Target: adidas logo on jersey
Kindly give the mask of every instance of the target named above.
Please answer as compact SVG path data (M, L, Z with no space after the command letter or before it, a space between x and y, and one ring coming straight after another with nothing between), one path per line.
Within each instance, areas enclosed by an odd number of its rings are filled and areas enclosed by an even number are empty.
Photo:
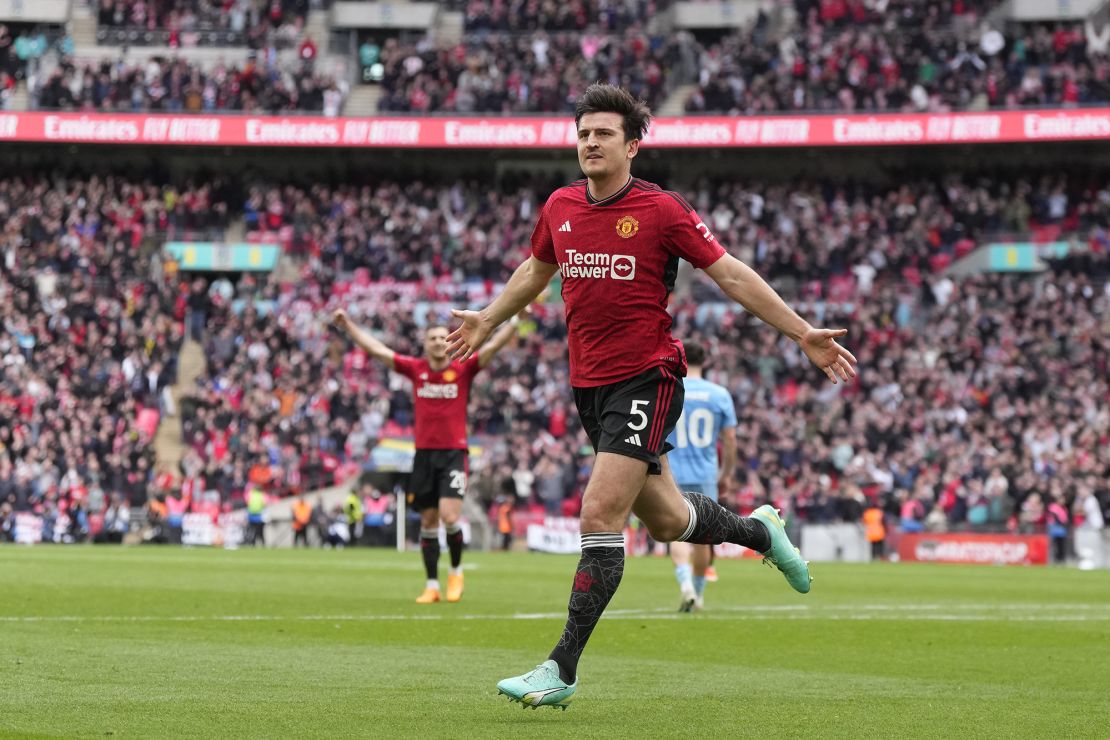
M563 223L557 231L569 233L571 232L571 225L568 219L564 224Z
M630 444L637 446L642 446L642 445L638 432L625 439L625 443Z

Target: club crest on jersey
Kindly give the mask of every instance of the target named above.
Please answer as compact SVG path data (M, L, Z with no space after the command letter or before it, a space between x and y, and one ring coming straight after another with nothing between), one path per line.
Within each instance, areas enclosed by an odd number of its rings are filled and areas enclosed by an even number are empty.
M447 369L443 374L443 380L448 383L452 382L456 380L458 376L457 372L453 369Z
M639 223L633 216L623 216L616 222L616 230L619 236L623 238L630 238L638 232Z

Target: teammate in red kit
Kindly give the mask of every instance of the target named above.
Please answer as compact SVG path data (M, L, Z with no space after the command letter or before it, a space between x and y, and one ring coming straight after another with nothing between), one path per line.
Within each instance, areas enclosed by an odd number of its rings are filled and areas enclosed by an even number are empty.
M463 324L448 337L448 353L463 361L479 350L499 325L534 299L559 270L562 275L573 391L580 418L597 454L581 510L582 555L573 581L566 626L549 659L530 672L499 682L498 691L528 706L567 706L577 688L577 664L589 637L622 578L624 562L623 528L631 511L646 524L655 540L714 544L729 541L754 549L782 571L795 591L808 592L811 580L806 563L790 542L778 512L766 505L747 518L738 517L702 494L679 491L670 472L665 441L683 409L684 347L670 335L671 319L665 308L681 257L707 273L730 298L798 343L799 347L834 383L854 376L855 358L834 340L846 331L813 328L795 313L754 271L724 251L707 225L681 196L631 176L631 165L651 119L647 107L620 88L599 84L590 86L576 105L578 159L586 178L552 193L541 212L531 239L532 256L516 270L500 295L482 311L454 311Z
M464 584L462 566L463 537L459 519L467 484L468 461L467 407L471 384L478 371L487 366L515 332L513 326L505 325L480 352L460 362L451 360L446 353L447 328L441 325L429 326L424 337L424 357L419 358L398 354L368 332L354 324L343 309L333 314L332 323L373 357L413 381L416 450L410 487L414 506L421 512L421 548L427 576L426 587L416 601L422 604L440 602L441 594L438 578L439 541L438 528L441 520L445 528L451 561L446 599L451 603L461 600Z

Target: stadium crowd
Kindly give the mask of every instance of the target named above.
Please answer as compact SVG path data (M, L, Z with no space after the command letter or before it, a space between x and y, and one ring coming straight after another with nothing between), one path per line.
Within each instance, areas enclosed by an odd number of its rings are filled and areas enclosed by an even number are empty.
M92 514L106 521L105 535L122 535L129 523L127 507L145 505L156 484L152 426L168 408L162 391L175 380L186 302L171 274L153 272L146 241L150 236L204 237L226 224L227 207L211 185L178 188L106 177L79 179L18 177L0 180L0 217L4 223L0 257L0 504L5 512L4 537L10 537L13 512L30 511L42 515L48 537L78 541L88 536ZM54 531L55 522L68 522L64 530Z
M464 27L469 32L578 31L594 28L610 34L641 24L669 7L671 0L570 0L566 2L523 0L467 0L459 3L464 13Z
M710 376L732 391L739 413L740 464L726 500L743 511L769 499L810 521L856 520L868 502L878 502L907 527L1043 527L1060 493L1068 512L1090 492L1109 503L1110 437L1108 242L1110 186L1097 180L1051 177L1009 181L953 177L878 186L699 182L689 195L724 244L775 282L803 313L826 325L845 325L864 372L856 384L830 387L792 348L729 307L701 279L682 280L673 307L678 335L710 346ZM481 302L527 253L527 237L549 182L512 183L501 191L466 183L380 182L372 186L247 187L241 207L249 229L280 238L303 260L298 281L279 283L272 277L182 281L167 262L169 280L140 277L100 282L101 317L121 314L117 341L70 348L55 313L76 325L82 288L47 291L36 285L48 276L83 284L74 267L83 257L116 271L151 229L197 229L200 212L230 219L218 193L94 181L61 187L8 181L0 189L10 214L3 275L12 298L4 301L5 399L0 481L16 506L47 508L51 481L44 468L90 487L82 460L116 471L125 453L151 469L149 440L138 434L121 453L74 449L75 475L66 459L46 459L35 414L64 427L87 423L76 440L98 439L134 416L137 406L159 408L159 391L172 377L173 352L145 338L164 335L166 348L177 347L186 328L204 343L207 371L178 410L187 450L173 490L207 491L226 504L257 485L279 496L341 481L360 465L380 439L411 433L412 405L406 384L328 330L325 317L341 305L399 352L420 354L422 327L463 303ZM554 513L575 514L592 459L570 399L561 308L549 298L538 304L513 345L475 381L470 424L485 453L474 461L473 492L493 512L508 498ZM950 261L999 231L1069 240L1091 254L1085 267L1048 278L991 276L953 279L942 273ZM78 370L50 385L50 370L67 355L130 400L109 408L102 399L65 393ZM101 491L122 494L135 505L160 485L149 472L142 487L113 478ZM34 280L19 257L26 239L53 247L37 250ZM28 327L29 306L50 305L49 294L67 299ZM33 203L56 205L41 234ZM49 416L60 398L87 413ZM37 387L45 404L23 392ZM14 439L37 433L39 442Z
M879 189L808 185L702 185L693 200L722 239L824 323L848 325L868 372L857 386L825 388L790 354L761 353L762 335L696 281L676 307L678 334L711 344L718 374L738 398L745 449L734 495L745 508L767 495L813 520L858 516L862 495L883 498L898 517L902 500L924 491L942 499L951 526L968 525L969 500L996 467L1004 472L1015 506L1043 487L1063 463L1081 488L1104 468L1107 413L1104 343L1097 329L1107 318L1105 259L1110 189L1050 178L1008 183L953 179ZM362 458L380 437L404 435L411 426L411 404L404 384L328 333L322 318L341 304L400 352L419 353L420 327L453 306L478 300L522 259L542 186L515 188L508 194L468 186L385 183L370 188L254 188L246 206L250 224L283 233L308 259L296 286L260 286L267 313L228 312L210 336L208 355L217 359L201 393L209 410L224 406L234 431L248 440L237 463L241 476L259 456L268 457L276 481L299 481ZM471 426L491 446L474 483L487 504L510 487L549 511L573 513L590 463L569 397L559 309L542 303L526 336L476 382ZM989 234L1007 231L1046 238L1082 232L1101 261L1103 273L1038 289L1030 278L950 279L939 274L946 265ZM1045 414L1059 414L1060 437L1047 452L1035 439ZM902 449L896 433L912 427L921 446ZM1058 372L1077 379L1064 390L1047 381ZM1019 370L1013 367L1015 352L1031 360ZM1059 312L1062 290L1073 315ZM1064 463L1045 462L1062 449ZM1084 424L1066 423L1078 412Z
M685 56L692 65L695 53L688 35L680 34L672 39L650 36L632 28L619 34L554 32L537 32L530 35L504 34L472 35L457 44L437 44L428 39L408 44L394 38L386 39L376 55L382 65L380 110L423 112L540 112L569 110L589 81L602 80L623 85L652 105L661 101L666 89L664 71L674 58Z
M790 111L940 111L1099 103L1110 101L1110 24L1062 22L1057 24L1011 22L994 28L982 20L997 3L991 0L939 3L922 0L795 0L792 23L773 23L763 10L746 26L723 35L649 32L647 21L659 12L659 3L533 3L472 1L464 6L468 35L458 44L438 44L430 37L404 43L395 37L363 44L363 66L381 65L375 76L385 87L379 104L381 111L452 112L556 112L570 109L583 79L621 83L655 106L681 84L696 83L685 105L686 112L743 114Z
M168 33L167 44L172 47L195 45L202 37L195 32L211 30L227 31L242 39L254 49L273 44L279 48L294 46L301 35L310 3L308 0L100 0L97 4L97 18L100 28L145 31L164 31Z
M97 63L78 63L66 58L48 75L41 76L32 91L33 107L46 110L65 109L112 111L164 111L207 112L226 110L278 113L290 111L321 112L328 116L339 116L347 85L317 69L312 59L298 60L290 67L284 67L268 54L260 60L253 58L241 65L219 63L208 69L180 58L154 56L140 63L130 63L105 59Z
M920 111L983 110L990 108L1101 103L1110 100L1110 24L1098 29L1092 23L1012 24L1003 32L976 24L973 12L964 17L955 10L961 4L907 3L902 13L889 16L858 2L833 15L824 11L837 3L821 3L821 7L810 7L801 26L774 44L755 28L733 33L704 48L700 59L698 87L685 104L688 112L748 113L813 110Z

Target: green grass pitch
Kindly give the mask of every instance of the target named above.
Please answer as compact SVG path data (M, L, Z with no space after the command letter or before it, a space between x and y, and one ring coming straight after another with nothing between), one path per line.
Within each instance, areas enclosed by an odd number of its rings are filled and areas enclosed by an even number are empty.
M912 565L814 565L814 590L806 597L791 592L781 575L754 562L718 562L721 581L709 586L705 613L676 615L677 593L669 561L659 558L630 559L622 585L580 665L580 690L569 710L523 710L495 694L497 680L529 669L545 658L561 629L575 558L525 554L470 554L464 602L420 607L412 603L424 581L418 555L379 551L234 551L185 549L3 547L0 555L0 737L338 737L503 738L530 737L812 737L819 738L1110 737L1110 571Z

